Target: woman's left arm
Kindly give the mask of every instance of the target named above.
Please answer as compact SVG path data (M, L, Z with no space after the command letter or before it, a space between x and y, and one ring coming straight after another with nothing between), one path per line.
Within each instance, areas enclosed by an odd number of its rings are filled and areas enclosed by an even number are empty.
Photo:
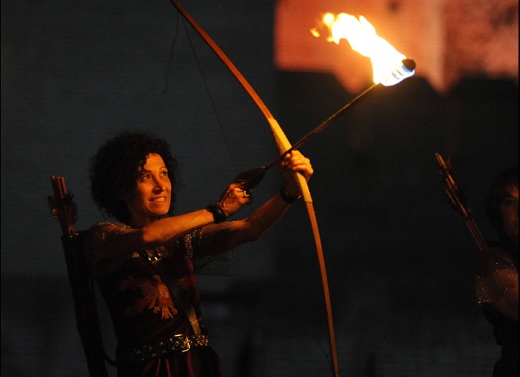
M313 169L309 159L304 156L298 151L295 150L288 154L282 161L280 165L284 179L284 185L280 191L270 199L257 208L249 217L242 220L232 221L216 224L209 225L203 228L201 232L203 256L218 254L232 249L244 243L254 241L258 239L286 213L292 202L301 196L300 189L294 174L302 174L308 182L313 173Z

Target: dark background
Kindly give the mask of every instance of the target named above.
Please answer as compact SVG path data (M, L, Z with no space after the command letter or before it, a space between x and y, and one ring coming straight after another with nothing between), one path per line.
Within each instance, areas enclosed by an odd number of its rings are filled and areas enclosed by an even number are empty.
M277 154L265 119L228 71L187 24L183 23L170 1L63 1L3 0L2 5L2 183L2 376L88 376L77 330L60 239L60 230L47 207L51 175L63 175L80 208L77 229L83 229L103 218L88 196L87 163L102 142L123 130L148 130L168 140L179 162L182 185L178 190L177 214L203 207L214 201L238 172L267 163ZM434 153L451 156L459 184L465 189L466 198L486 238L495 237L482 209L486 189L501 169L518 165L518 81L466 77L446 94L437 93L423 77L414 76L394 87L379 87L325 131L300 149L311 158L316 173L310 181L327 263L341 376L490 376L498 352L491 329L477 307L472 290L473 258L477 250L461 216L448 205ZM229 376L329 376L330 372L327 326L317 260L303 202L298 204L260 241L240 248L240 270L235 276L200 276L200 286L205 299L204 310L213 343ZM249 2L234 0L215 2L201 1L186 2L185 7L208 32L254 86L293 143L356 96L345 91L331 74L277 71L272 62L273 1ZM274 168L255 191L255 206L276 192L282 180ZM101 305L106 348L112 355L114 345L109 322Z

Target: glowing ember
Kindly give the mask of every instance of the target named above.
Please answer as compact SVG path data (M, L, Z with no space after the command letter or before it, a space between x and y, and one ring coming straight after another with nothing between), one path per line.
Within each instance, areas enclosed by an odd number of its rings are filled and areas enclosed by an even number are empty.
M346 39L349 43L352 49L364 56L369 57L372 63L373 71L373 80L375 84L381 83L386 86L392 86L411 76L415 73L415 63L397 50L389 43L384 39L377 35L374 27L362 15L358 19L350 14L342 13L335 15L327 12L322 19L323 26L327 28L330 34L327 41L339 44L341 39ZM316 37L320 36L319 28L314 28L310 32Z

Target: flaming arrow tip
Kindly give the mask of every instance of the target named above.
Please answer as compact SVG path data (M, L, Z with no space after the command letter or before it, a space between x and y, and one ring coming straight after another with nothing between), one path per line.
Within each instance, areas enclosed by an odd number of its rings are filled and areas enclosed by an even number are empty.
M400 65L394 68L390 71L381 79L380 83L385 86L393 86L399 83L405 79L414 75L415 73L415 69L416 65L414 60L407 58L402 60Z

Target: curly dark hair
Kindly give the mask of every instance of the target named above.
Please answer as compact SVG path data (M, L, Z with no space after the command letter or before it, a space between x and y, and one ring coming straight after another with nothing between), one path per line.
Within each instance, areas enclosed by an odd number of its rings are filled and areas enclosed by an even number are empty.
M503 199L509 194L511 187L515 187L518 188L518 168L509 168L502 171L496 178L488 191L486 199L486 213L491 223L499 233L503 233L503 226L500 215L500 205Z
M137 132L133 133L124 132L106 142L101 146L96 154L90 161L90 168L89 172L91 185L91 195L100 210L106 214L116 218L120 221L126 223L130 220L130 215L125 201L121 199L121 195L136 188L138 176L138 169L144 166L148 153L158 153L163 159L168 170L168 175L172 184L171 203L168 214L172 214L176 197L174 189L177 178L177 162L170 152L168 144L163 140L151 134Z

